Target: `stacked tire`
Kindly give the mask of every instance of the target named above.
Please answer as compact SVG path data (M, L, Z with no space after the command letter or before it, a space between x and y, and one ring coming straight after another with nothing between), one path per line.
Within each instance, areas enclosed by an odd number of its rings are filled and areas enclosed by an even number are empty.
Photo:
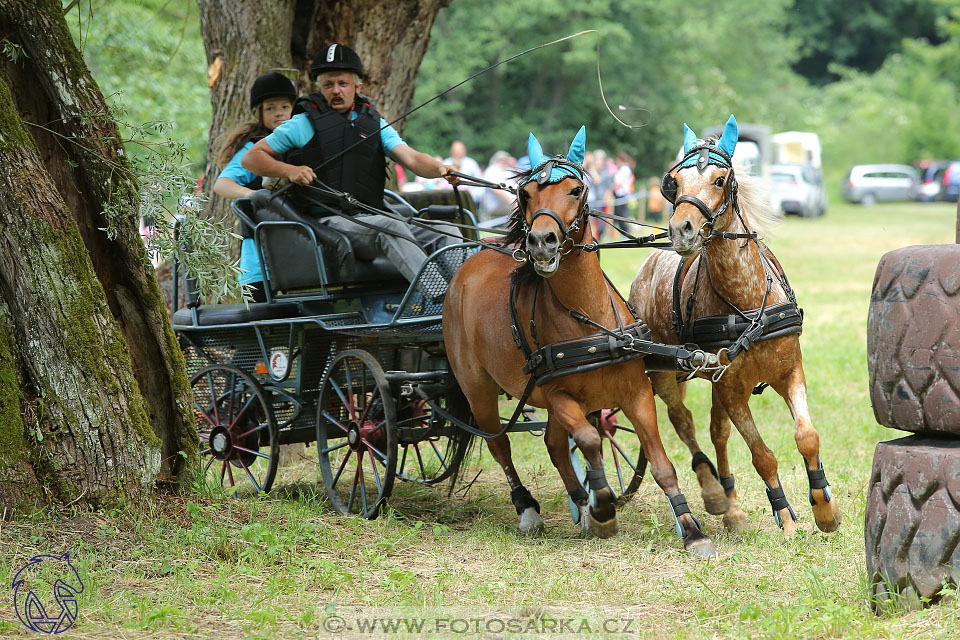
M885 254L877 267L868 316L868 359L871 398L877 423L914 434L878 444L874 454L865 521L866 568L875 609L892 600L917 605L938 602L945 586L960 584L960 245L931 245L902 248Z

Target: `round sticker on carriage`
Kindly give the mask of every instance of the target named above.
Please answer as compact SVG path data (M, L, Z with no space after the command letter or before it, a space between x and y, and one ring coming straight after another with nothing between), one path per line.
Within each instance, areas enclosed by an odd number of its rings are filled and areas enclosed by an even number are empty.
M270 370L272 377L279 379L284 377L287 375L289 363L288 357L284 351L276 350L271 352L269 363Z

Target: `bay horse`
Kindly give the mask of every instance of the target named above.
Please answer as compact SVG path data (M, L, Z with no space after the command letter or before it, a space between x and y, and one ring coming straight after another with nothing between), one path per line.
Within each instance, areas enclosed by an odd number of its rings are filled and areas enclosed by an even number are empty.
M580 509L582 529L603 539L615 535L619 526L615 498L603 471L600 434L585 416L601 409L621 407L635 428L655 479L667 495L687 552L700 557L716 556L716 549L690 512L658 433L652 388L640 358L539 382L525 366L533 344L539 354L546 346L598 334L598 327L611 333L638 326L628 306L603 275L596 253L583 250L594 239L588 221L587 191L582 164L586 135L581 127L566 156L546 157L532 133L527 141L532 170L519 175L517 206L510 223L510 231L500 251L486 248L468 259L450 281L443 309L443 336L450 367L467 399L478 426L487 434L501 434L486 440L491 453L506 475L522 534L532 535L543 528L539 504L524 486L512 462L509 438L502 430L497 398L501 391L548 411L544 442L572 501ZM587 480L592 496L587 493L574 472L567 438L571 437L588 462ZM565 357L563 351L553 351L553 360Z
M668 415L679 437L689 448L707 512L723 515L724 526L733 531L746 528L746 515L739 504L727 453L731 419L751 450L753 464L765 484L775 520L787 536L794 533L798 520L779 483L777 459L762 439L748 405L751 394L768 385L784 399L795 421L795 440L808 474L809 498L817 526L825 533L836 530L842 519L820 461L820 439L810 419L799 338L802 316L793 292L776 258L758 238L758 232L780 217L772 211L753 177L735 174L732 158L739 136L735 118L731 115L720 138L700 139L684 124L683 158L664 176L661 188L666 199L676 204L668 225L673 251L657 251L644 262L632 284L629 300L649 325L654 341L676 344L690 342L727 357L730 365L720 379L713 382L710 432L717 456L716 469L698 446L692 415L683 402L685 386L674 373L650 373L653 389L668 406Z

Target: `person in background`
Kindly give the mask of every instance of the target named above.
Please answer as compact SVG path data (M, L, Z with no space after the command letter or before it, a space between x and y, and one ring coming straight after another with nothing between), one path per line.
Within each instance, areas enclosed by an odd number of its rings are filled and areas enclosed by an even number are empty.
M630 218L629 197L633 192L634 177L633 170L634 161L629 155L622 151L616 153L616 171L613 176L612 190L615 201L613 215ZM630 223L617 221L616 226L622 231L631 232Z
M214 185L214 192L224 198L233 199L248 197L262 186L262 179L242 166L242 158L252 147L284 122L290 119L297 96L296 88L291 80L279 73L271 72L258 77L254 82L250 94L250 106L256 116L256 122L245 123L229 133L216 158L217 163L224 167ZM253 301L266 302L262 270L253 237L253 231L243 224L239 283L251 286Z
M610 192L612 176L607 170L606 163L606 154L601 148L585 153L584 166L589 181L588 202L589 209L609 214L607 203L611 197ZM601 238L610 226L607 221L595 217L591 219L594 225L594 234L597 239Z
M456 140L451 144L450 151L450 156L444 160L444 164L451 166L455 171L475 177L481 177L483 173L477 161L467 155L467 147L462 141ZM476 204L480 204L485 194L485 189L481 187L468 187L460 188L470 194Z
M660 185L661 181L655 177L651 177L649 181L649 187L647 199L647 221L661 222L664 211L665 201L660 190Z
M480 206L480 215L482 220L487 220L511 213L516 199L512 193L497 189L483 189L484 193ZM503 150L497 150L490 159L489 165L481 177L490 182L512 184L514 175L517 171L517 162L509 153Z

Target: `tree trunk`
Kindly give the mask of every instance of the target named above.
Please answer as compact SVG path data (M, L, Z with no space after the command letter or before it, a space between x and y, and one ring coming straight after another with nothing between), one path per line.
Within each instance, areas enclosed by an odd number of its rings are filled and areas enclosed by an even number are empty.
M330 0L198 0L204 41L211 72L211 100L213 111L207 169L204 181L204 190L212 195L212 185L221 169L214 161L222 134L249 119L249 89L256 77L271 70L288 70L302 95L310 92L309 70L314 54L325 45L336 42L355 48L364 63L366 76L363 90L387 121L403 114L410 106L415 87L414 81L429 40L429 34L437 13L449 0L352 0L348 2ZM207 214L219 218L228 213L229 203L214 195L207 206ZM401 134L407 122L401 121L394 125Z
M195 453L190 391L181 354L169 324L157 284L137 228L138 188L106 104L71 38L58 0L0 0L0 30L8 42L22 47L25 54L16 61L0 56L0 285L0 397L15 398L19 412L5 402L0 410L0 506L42 500L116 502L140 495L158 480L177 482L187 467L180 452ZM108 225L101 213L110 205L129 214L112 224L117 234L112 240L100 229Z

